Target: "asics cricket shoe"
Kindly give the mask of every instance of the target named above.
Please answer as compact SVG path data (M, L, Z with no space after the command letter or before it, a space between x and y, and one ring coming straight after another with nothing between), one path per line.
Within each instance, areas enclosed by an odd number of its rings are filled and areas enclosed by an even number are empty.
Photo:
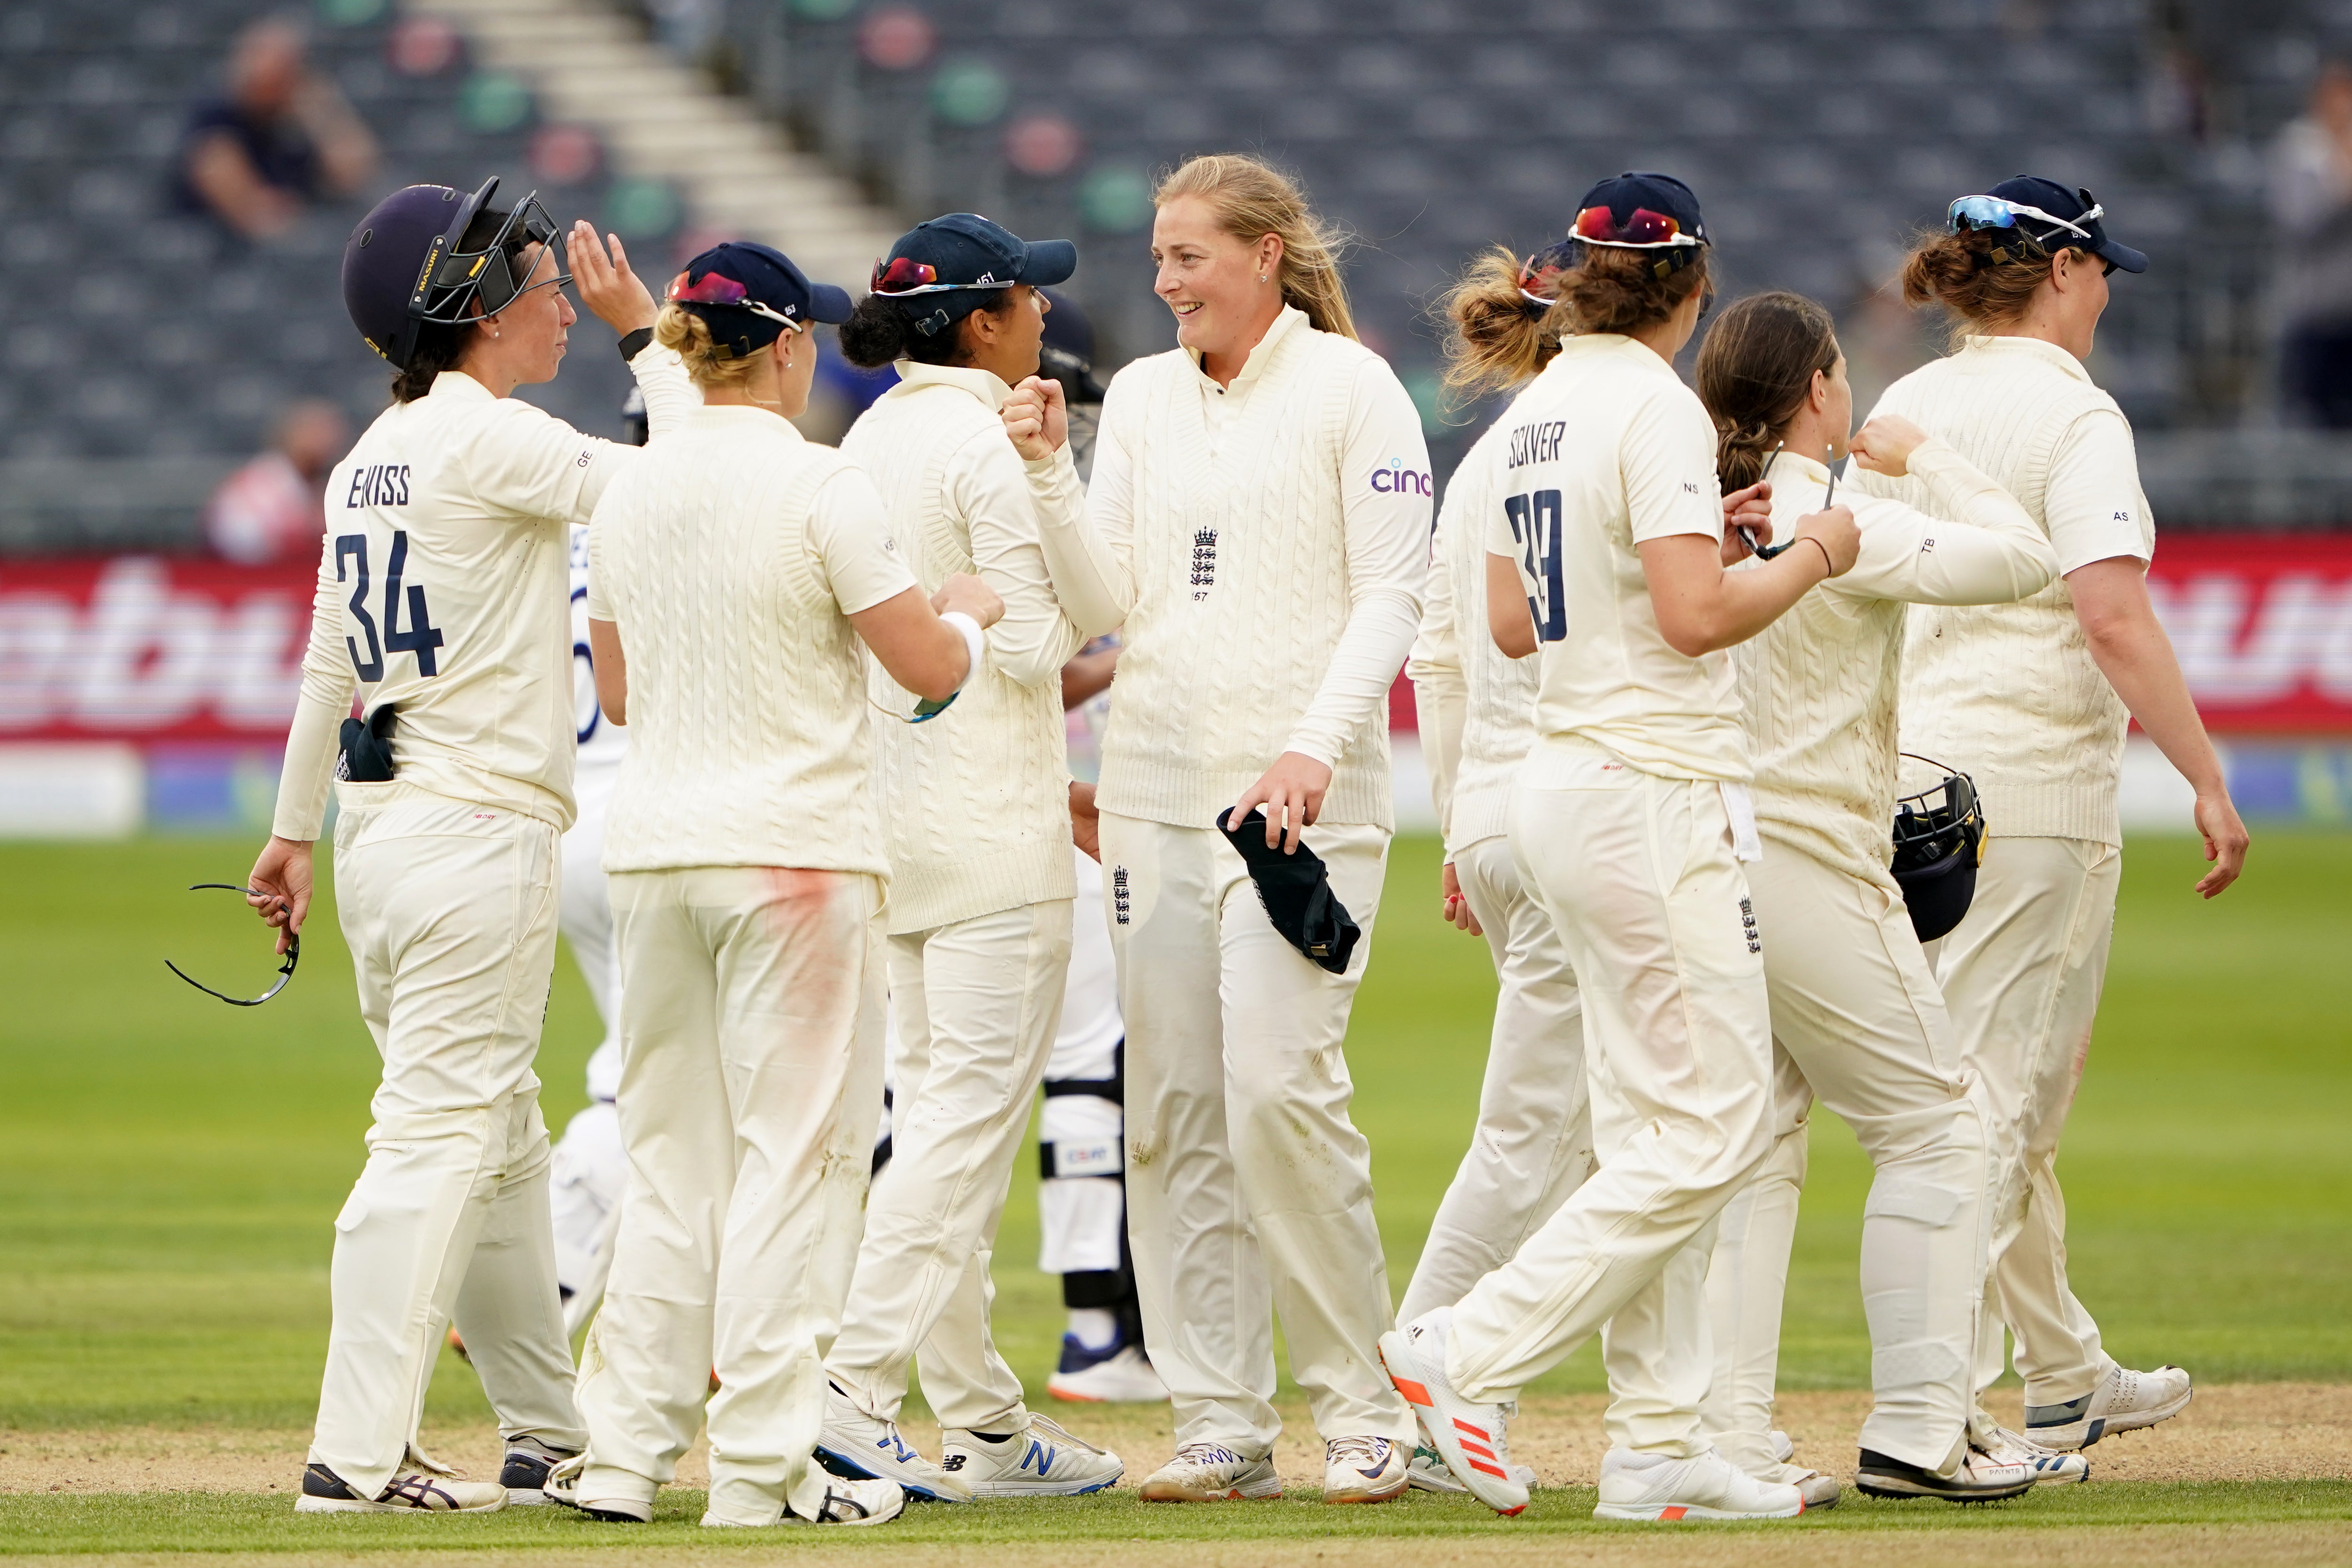
M2032 1475L2036 1485L2067 1484L2087 1480L2091 1470L2087 1460L2079 1454L2053 1450L2005 1427L1994 1427L1990 1439L1984 1443L1985 1451L1999 1462L2023 1465Z
M1121 1341L1101 1351L1090 1350L1074 1335L1065 1333L1058 1368L1047 1381L1047 1394L1059 1400L1081 1403L1165 1403L1170 1397L1169 1391L1139 1344Z
M1209 1440L1181 1444L1173 1458L1143 1481L1138 1492L1145 1502L1201 1502L1280 1498L1283 1487L1268 1455L1248 1458L1227 1447Z
M326 1465L314 1462L307 1465L295 1507L296 1512L401 1512L413 1514L496 1511L508 1506L507 1490L497 1484L468 1481L411 1446L387 1485L372 1499L355 1492Z
M829 1382L826 1412L814 1453L821 1465L834 1475L853 1479L886 1479L897 1482L910 1497L919 1500L961 1503L971 1500L972 1493L964 1480L926 1459L904 1439L894 1423L874 1418L856 1406L838 1386Z
M2008 1462L1971 1445L1955 1469L1947 1473L1930 1471L1873 1450L1860 1449L1855 1485L1866 1496L1898 1500L1927 1497L1960 1503L2002 1500L2025 1494L2035 1485L2034 1476L2025 1464Z
M972 1498L1073 1496L1091 1493L1114 1486L1124 1474L1123 1461L1116 1455L1076 1437L1050 1418L1032 1412L1024 1428L1004 1436L951 1429L944 1432L942 1469L964 1483Z
M1381 1336L1378 1348L1392 1384L1413 1408L1423 1432L1453 1476L1483 1503L1507 1518L1522 1511L1528 1503L1528 1487L1512 1475L1507 1455L1506 1407L1500 1404L1475 1404L1456 1395L1446 1377L1444 1360L1452 1309L1442 1307Z
M1410 1485L1409 1462L1412 1450L1405 1445L1384 1437L1355 1436L1328 1440L1323 1502L1329 1505L1385 1503L1402 1495Z
M2063 1404L2027 1406L2025 1437L2043 1448L2064 1452L2087 1448L2107 1436L2153 1426L2182 1412L2193 1396L2190 1375L2183 1369L2168 1364L2149 1372L2130 1371L2104 1357L2103 1375L2091 1393Z
M556 1466L573 1457L572 1452L554 1448L527 1435L512 1440L506 1448L499 1483L508 1490L508 1506L542 1506L551 1502L544 1491L547 1478Z
M851 1479L826 1475L824 1500L814 1518L801 1515L787 1504L775 1524L785 1525L822 1525L863 1526L886 1522L899 1516L906 1505L907 1494L896 1482L874 1479ZM740 1521L729 1519L708 1511L699 1521L704 1528L761 1528Z
M1654 1521L1720 1521L1796 1517L1806 1510L1805 1500L1797 1486L1759 1481L1727 1460L1715 1448L1685 1460L1613 1448L1604 1456L1599 1474L1599 1501L1592 1513L1596 1519Z
M625 1485L615 1479L626 1473L604 1469L593 1483L586 1481L587 1457L584 1453L568 1457L552 1467L542 1480L541 1490L546 1501L573 1509L592 1519L609 1523L646 1523L651 1521L655 1482L630 1476Z

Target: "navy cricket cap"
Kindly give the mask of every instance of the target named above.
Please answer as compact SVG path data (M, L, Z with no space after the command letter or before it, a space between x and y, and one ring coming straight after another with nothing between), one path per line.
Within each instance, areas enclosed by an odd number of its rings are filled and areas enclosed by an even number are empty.
M1077 257L1074 243L1065 240L1025 242L996 223L974 214L958 213L929 220L903 235L875 269L870 287L883 298L907 301L917 330L929 336L990 301L997 289L1016 285L1045 286L1064 282L1075 272Z
M2104 209L2087 189L2067 187L2046 178L2019 174L1992 186L1985 194L2018 208L2036 208L2043 218L2021 211L2015 214L2014 228L2051 252L2072 246L2084 249L2121 270L2136 274L2146 271L2148 257L2143 253L2108 238L2103 225ZM1964 197L1955 202L1947 225L1956 232L1970 215L1963 210L1973 198ZM1969 221L1965 226L1988 226Z
M1599 182L1580 198L1567 238L1533 256L1522 270L1521 289L1548 284L1554 274L1580 266L1580 246L1586 245L1650 253L1655 257L1654 275L1661 279L1690 264L1711 245L1696 197L1684 182L1664 173L1629 171ZM1530 304L1546 305L1544 298L1529 292Z
M742 358L770 345L788 329L804 329L811 322L840 323L848 319L853 308L849 295L838 287L814 283L782 253L755 241L726 241L692 258L668 287L667 300L694 313L707 324L721 358Z

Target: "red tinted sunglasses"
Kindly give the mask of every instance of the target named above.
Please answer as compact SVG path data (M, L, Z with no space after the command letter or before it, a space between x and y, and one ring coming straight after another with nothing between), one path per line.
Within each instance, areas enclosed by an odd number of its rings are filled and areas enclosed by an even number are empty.
M1570 232L1579 239L1605 244L1643 246L1698 243L1694 239L1682 235L1676 219L1645 208L1637 208L1622 225L1608 206L1587 207L1579 213Z
M803 325L751 298L744 284L712 269L698 280L689 280L688 273L681 272L672 282L665 297L674 303L737 307L799 331Z

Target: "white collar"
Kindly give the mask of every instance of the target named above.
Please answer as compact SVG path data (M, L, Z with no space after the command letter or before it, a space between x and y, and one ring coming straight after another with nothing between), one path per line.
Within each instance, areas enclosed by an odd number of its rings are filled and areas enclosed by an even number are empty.
M912 388L936 384L955 387L974 396L993 411L1001 410L1012 389L994 372L971 367L935 365L903 358L893 364L904 386Z

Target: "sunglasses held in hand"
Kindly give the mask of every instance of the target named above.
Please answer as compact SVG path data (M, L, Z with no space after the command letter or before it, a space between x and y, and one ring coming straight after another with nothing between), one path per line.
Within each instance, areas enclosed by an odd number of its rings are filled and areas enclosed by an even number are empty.
M291 978L299 963L299 936L289 930L287 934L288 943L276 983L260 997L249 998L233 997L208 986L192 977L167 957L164 961L168 969L193 987L231 1005L241 1007L256 1007L270 999L283 990ZM192 885L188 891L224 890L257 897L269 896L243 884L203 883Z

